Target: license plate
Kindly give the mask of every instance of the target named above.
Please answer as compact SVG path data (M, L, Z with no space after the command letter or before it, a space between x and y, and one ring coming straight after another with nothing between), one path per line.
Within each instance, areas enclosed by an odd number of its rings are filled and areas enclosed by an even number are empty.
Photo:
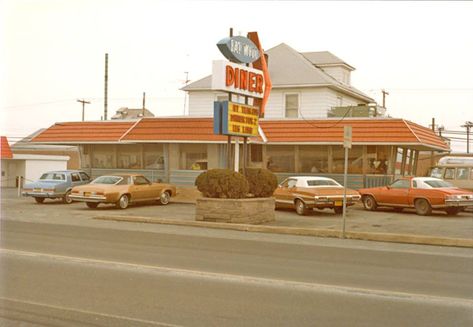
M335 201L334 205L337 206L343 206L343 201Z
M90 192L84 192L84 196L88 197L92 194Z

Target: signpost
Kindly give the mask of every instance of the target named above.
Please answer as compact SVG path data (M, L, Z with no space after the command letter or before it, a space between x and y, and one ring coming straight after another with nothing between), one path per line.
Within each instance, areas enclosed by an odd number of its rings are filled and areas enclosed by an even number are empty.
M345 152L344 157L344 180L343 184L344 184L343 207L343 217L342 238L345 238L346 215L346 199L347 181L348 159L348 149L351 149L352 145L352 126L344 126L344 139L343 144Z

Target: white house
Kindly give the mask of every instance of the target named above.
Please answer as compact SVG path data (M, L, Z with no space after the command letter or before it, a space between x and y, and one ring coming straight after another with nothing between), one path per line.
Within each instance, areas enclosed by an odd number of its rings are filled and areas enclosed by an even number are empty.
M268 65L273 87L266 107L265 118L279 119L284 118L327 118L328 111L333 107L366 105L375 101L362 92L351 86L351 72L356 69L328 51L300 53L282 42L281 44L267 51L269 61ZM226 99L227 95L222 92L218 92L211 89L211 77L210 75L183 88L189 95L189 116L209 117L213 116L213 101Z

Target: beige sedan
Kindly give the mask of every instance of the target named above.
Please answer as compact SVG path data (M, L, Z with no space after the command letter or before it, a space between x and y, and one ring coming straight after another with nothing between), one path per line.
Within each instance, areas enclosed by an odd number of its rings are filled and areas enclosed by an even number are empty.
M150 201L157 201L161 204L165 205L169 203L171 196L176 195L176 187L170 184L158 183L152 183L145 176L138 174L119 174L115 175L109 175L98 177L89 184L80 186L74 187L71 192L70 198L75 201L85 202L89 208L95 208L101 203L115 204L117 208L124 209L131 203Z
M324 177L310 176L302 176L300 177L291 177L282 182L274 192L273 196L275 199L276 207L285 208L294 208L299 215L304 215L314 208L322 209L331 208L338 214L342 213L344 189L344 187L332 179ZM352 205L362 197L356 190L346 189L347 199L347 206Z

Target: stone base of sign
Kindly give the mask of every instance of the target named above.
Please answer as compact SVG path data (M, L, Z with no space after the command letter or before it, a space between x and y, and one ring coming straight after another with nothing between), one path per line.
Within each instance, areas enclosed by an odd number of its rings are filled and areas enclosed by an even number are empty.
M275 219L275 203L274 198L261 198L239 199L226 199L204 198L199 198L196 202L196 212L195 217L197 221L203 221L229 223L254 224L259 224L274 221Z

